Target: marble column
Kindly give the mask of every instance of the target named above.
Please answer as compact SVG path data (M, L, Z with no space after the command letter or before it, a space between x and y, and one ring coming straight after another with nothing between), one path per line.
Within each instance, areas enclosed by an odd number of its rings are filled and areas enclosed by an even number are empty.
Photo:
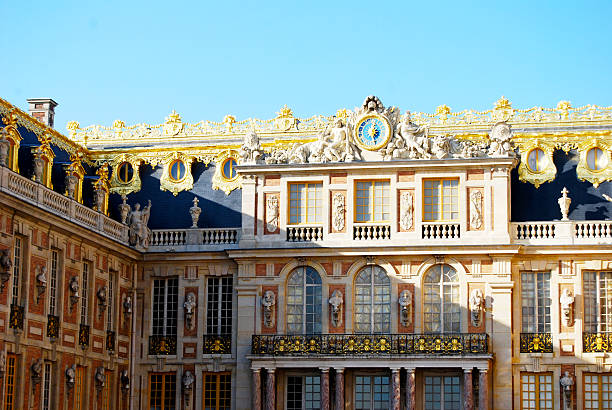
M252 372L253 396L253 400L252 404L254 410L262 410L261 407L261 374L260 369L253 369Z
M321 368L321 401L320 405L322 410L330 410L330 399L329 372L329 368Z
M415 373L415 368L407 368L406 389L406 410L416 410L416 396Z
M275 380L275 369L267 369L266 393L265 410L275 410L275 395L276 391Z
M336 368L335 371L335 410L344 410L344 406L345 402L344 397L344 368Z
M473 392L472 375L472 371L471 367L466 369L462 369L464 370L464 402L463 409L468 410L473 410Z
M400 410L401 404L400 381L400 368L391 368L391 410Z
M479 410L487 410L489 401L488 384L488 375L487 373L488 369L479 369Z

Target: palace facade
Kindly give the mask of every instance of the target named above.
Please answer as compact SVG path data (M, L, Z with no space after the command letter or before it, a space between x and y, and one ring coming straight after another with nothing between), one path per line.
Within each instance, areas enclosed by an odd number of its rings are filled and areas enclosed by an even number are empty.
M503 96L491 110L454 112L443 104L433 114L404 112L371 95L354 110L341 109L334 115L298 119L286 105L272 120L239 120L229 114L220 122L186 123L173 111L161 125L113 123L110 127L68 123L66 135L53 129L54 100L30 99L28 114L0 98L0 404L3 409L423 409L612 409L612 184L612 109L594 106L575 107L563 100L554 108L515 109Z

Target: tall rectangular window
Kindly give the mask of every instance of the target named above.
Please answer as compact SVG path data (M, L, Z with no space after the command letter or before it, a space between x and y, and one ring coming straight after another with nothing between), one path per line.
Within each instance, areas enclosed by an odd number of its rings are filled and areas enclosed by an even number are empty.
M320 376L316 375L310 376L288 376L287 381L287 410L313 410L321 408L320 402L321 398L321 388Z
M357 181L355 187L355 222L387 222L390 218L390 204L389 181Z
M110 410L111 408L112 387L113 385L111 382L111 375L112 375L111 371L107 370L105 372L105 385L103 391L102 406L102 410Z
M155 410L176 410L176 373L152 373L150 376L149 391L150 409Z
M88 324L88 299L89 291L88 293L89 279L89 263L85 262L83 265L82 277L81 290L81 313L80 317L81 321L81 324Z
M111 332L114 328L113 324L114 318L114 313L115 301L114 299L115 295L114 288L114 284L115 276L113 272L109 272L109 277L107 289L108 306L107 307L107 330Z
M77 366L76 370L74 390L74 410L79 410L83 409L83 403L85 399L84 394L85 396L85 385L84 387L85 379L85 368L82 366Z
M23 240L20 236L15 236L14 248L13 269L13 275L12 298L12 304L19 305L20 289L20 284L23 260Z
M153 289L153 311L152 336L176 336L177 332L178 295L178 278L171 278L167 279L155 279Z
M458 410L462 408L461 397L460 377L452 375L445 376L439 375L426 375L424 378L424 410Z
M233 281L233 277L209 277L207 284L207 334L212 335L231 335L232 331L232 309Z
M7 356L6 366L5 385L5 410L15 410L16 406L15 399L16 401L15 387L16 367L17 355L10 353Z
M553 396L552 373L521 373L521 410L553 410Z
M459 208L458 191L459 179L425 179L423 182L423 219L425 222L434 221L456 221L459 217Z
M56 315L57 301L57 290L58 272L58 268L59 258L58 251L52 249L51 254L51 266L49 278L49 315Z
M209 410L231 410L231 374L228 372L223 372L221 373L204 373L204 409Z
M42 399L42 410L51 410L51 362L45 362L44 365L43 382L42 386L43 390Z
M603 333L612 331L612 272L606 271L604 272L584 272L583 276L584 286L584 331L591 333Z
M522 312L522 333L551 333L551 309L550 286L550 272L528 272L526 273L521 273L521 290Z
M289 219L289 224L318 224L322 223L322 183L295 183L289 185L290 198Z
M355 378L354 392L355 390L355 409L365 410L390 409L390 392L389 388L390 384L390 376L365 376L357 375Z
M583 373L584 381L584 410L607 409L612 409L612 373Z

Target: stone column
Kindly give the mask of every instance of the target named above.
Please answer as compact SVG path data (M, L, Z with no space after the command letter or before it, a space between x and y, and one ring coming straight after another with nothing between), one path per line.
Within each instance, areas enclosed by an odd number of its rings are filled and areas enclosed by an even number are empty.
M276 390L275 381L275 369L267 369L266 393L265 410L275 410L275 394Z
M489 401L488 384L488 369L484 369L480 368L479 371L479 410L487 410Z
M416 406L416 397L415 374L415 368L406 368L407 373L406 384L406 410L415 410Z
M329 377L329 368L320 368L321 374L321 410L329 410L330 406L330 400Z
M252 405L254 410L262 410L261 407L261 374L260 369L252 369L253 395L253 401Z
M473 410L473 395L472 372L472 368L464 368L464 402L463 409L468 410Z
M391 391L392 389L391 396L391 410L400 410L401 404L400 381L400 368L391 368Z
M345 404L344 395L344 368L336 368L335 371L336 372L335 379L335 410L344 410L344 402Z

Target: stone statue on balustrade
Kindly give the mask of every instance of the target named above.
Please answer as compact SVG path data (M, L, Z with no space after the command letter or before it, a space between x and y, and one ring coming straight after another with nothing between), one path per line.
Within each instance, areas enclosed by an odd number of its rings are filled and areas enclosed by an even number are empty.
M262 162L263 154L258 136L254 130L250 130L245 136L243 140L243 143L239 151L239 155L242 164L257 164Z
M133 209L128 216L129 234L129 241L130 245L142 248L146 248L149 246L151 234L151 230L147 227L150 214L151 202L149 199L147 207L146 205L141 211L139 203L135 204Z

